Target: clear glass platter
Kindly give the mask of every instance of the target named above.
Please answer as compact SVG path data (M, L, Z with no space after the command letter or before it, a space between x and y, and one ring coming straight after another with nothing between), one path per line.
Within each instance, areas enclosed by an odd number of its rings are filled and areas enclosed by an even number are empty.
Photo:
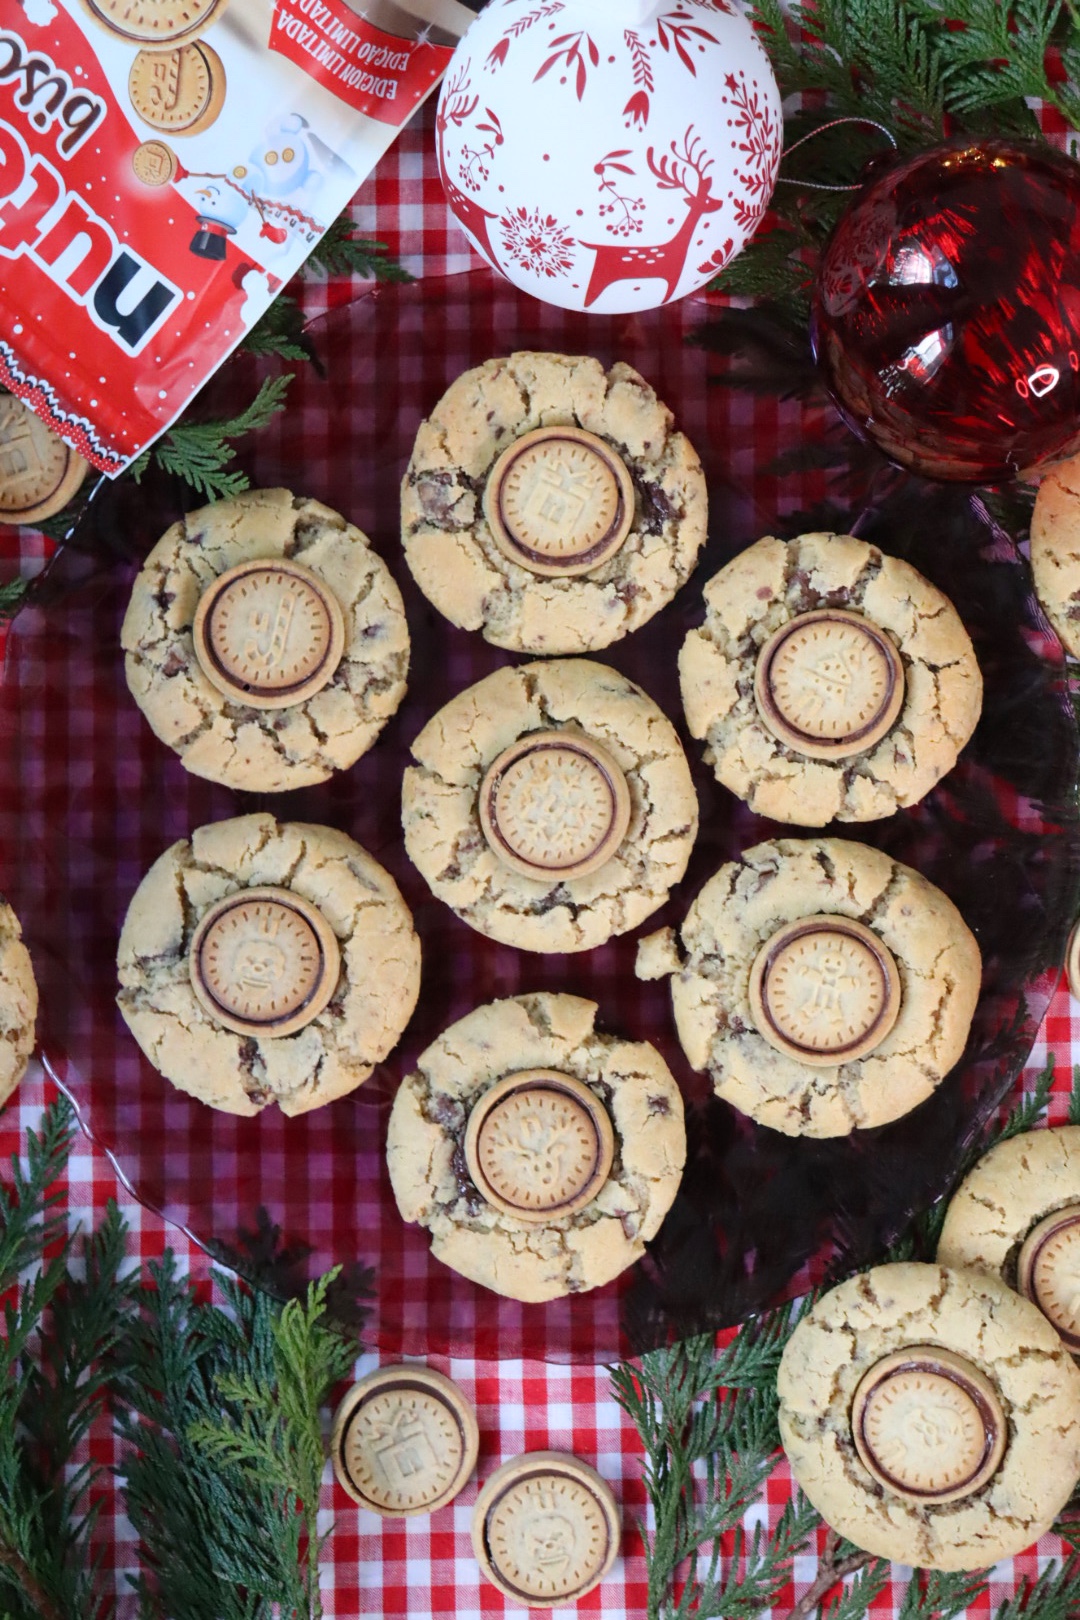
M256 484L285 485L343 511L372 537L403 588L414 644L408 697L372 751L351 770L319 788L259 800L191 778L150 732L126 690L117 632L138 561L174 517L200 500L164 478L99 486L70 542L53 561L9 636L0 720L9 777L0 804L0 880L24 924L43 994L39 1033L46 1063L135 1194L227 1262L283 1291L339 1261L343 1313L375 1270L367 1338L385 1353L604 1359L680 1334L725 1325L825 1274L842 1274L875 1257L948 1182L962 1152L1023 1067L1057 978L1080 873L1075 796L1077 737L1059 648L1033 599L1027 566L999 521L1001 505L967 489L925 485L889 468L842 429L800 346L755 314L728 315L701 299L638 317L583 317L541 306L485 272L378 289L311 326L316 365L299 369L286 413L244 447L240 462ZM491 944L433 899L405 856L400 829L400 781L412 737L450 695L513 659L441 620L412 586L398 539L398 488L418 422L461 369L515 348L544 348L630 361L652 382L701 453L710 485L710 543L694 579L647 628L599 656L641 684L681 726L675 656L688 628L702 619L701 585L728 557L763 534L849 529L910 560L951 596L972 633L987 685L984 717L959 766L919 807L880 823L838 829L917 867L954 898L981 942L984 988L965 1058L930 1101L896 1125L827 1143L788 1139L737 1116L688 1066L675 1039L667 987L633 978L637 937L678 919L719 863L780 828L756 818L717 785L682 728L700 800L701 832L686 879L644 928L580 957L543 957ZM400 1046L361 1090L329 1107L290 1121L271 1108L250 1121L218 1113L170 1087L143 1059L115 1010L115 950L122 917L143 871L167 845L204 822L255 809L345 828L391 870L413 910L425 954L420 1004ZM602 1027L657 1043L683 1087L688 1106L689 1164L679 1196L646 1261L609 1287L546 1306L518 1306L470 1285L429 1257L425 1233L398 1218L383 1161L387 1113L397 1083L437 1032L483 1000L533 989L568 989L598 1001ZM249 400L259 375L277 364L243 357L221 373L204 405L208 416Z

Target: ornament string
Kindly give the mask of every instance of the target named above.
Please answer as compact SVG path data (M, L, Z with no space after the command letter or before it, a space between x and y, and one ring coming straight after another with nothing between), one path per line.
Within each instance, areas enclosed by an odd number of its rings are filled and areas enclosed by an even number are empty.
M781 161L787 158L797 149L830 129L847 124L858 124L876 129L885 136L894 152L898 147L897 140L887 127L868 117L851 116L834 119L810 132L784 151ZM849 192L859 190L864 182L860 180L847 185L831 184L782 176L778 176L775 184L790 184L809 189L815 189L833 192Z

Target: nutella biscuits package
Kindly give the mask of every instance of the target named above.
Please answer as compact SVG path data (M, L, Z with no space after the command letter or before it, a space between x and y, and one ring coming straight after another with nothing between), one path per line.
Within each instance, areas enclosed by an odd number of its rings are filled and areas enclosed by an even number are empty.
M473 12L454 0L0 0L0 385L17 395L97 468L114 475L173 422L309 254L422 99L434 88Z

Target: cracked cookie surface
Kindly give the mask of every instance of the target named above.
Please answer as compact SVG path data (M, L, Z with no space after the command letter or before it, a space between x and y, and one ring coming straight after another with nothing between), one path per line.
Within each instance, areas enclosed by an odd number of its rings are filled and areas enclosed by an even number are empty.
M277 792L320 782L352 764L368 750L405 695L410 641L400 592L387 567L360 530L322 504L276 489L251 491L190 513L170 528L149 553L134 584L121 632L128 686L155 733L194 774L241 790ZM287 707L256 707L226 696L205 674L194 651L193 627L200 598L221 574L245 562L285 558L311 571L339 603L345 623L345 648L330 681L308 698Z
M975 728L981 710L982 679L969 636L950 601L911 566L852 536L813 532L786 542L767 536L720 570L705 586L706 622L686 637L678 660L683 702L691 735L706 741L705 757L720 781L760 815L805 826L878 819L919 801L953 765ZM902 662L905 688L902 709L883 737L863 750L833 760L808 756L777 737L763 719L755 697L755 668L760 651L779 628L799 616L825 607L859 615L890 639ZM841 668L827 673L843 682L850 674Z
M977 1164L960 1185L949 1204L937 1250L939 1264L989 1274L1015 1290L1019 1287L1018 1260L1027 1235L1046 1217L1069 1206L1080 1205L1080 1127L1072 1126L1021 1133L995 1145ZM1071 1294L1076 1297L1080 1278L1075 1250L1070 1256Z
M520 352L490 361L459 376L421 426L402 486L402 534L406 560L421 590L443 615L460 628L480 630L489 642L512 650L553 655L597 651L644 625L675 594L693 570L707 531L707 492L699 458L646 381L628 365L617 362L607 374L596 359L547 353ZM628 536L615 554L591 571L571 577L543 577L505 555L493 537L483 511L484 489L496 460L514 440L543 426L579 427L607 442L624 461L634 485L634 513Z
M400 1214L431 1231L433 1255L467 1278L498 1293L527 1302L539 1302L601 1286L640 1258L675 1198L686 1154L682 1098L667 1065L653 1046L595 1032L596 1003L566 994L541 993L514 997L482 1006L448 1028L420 1057L417 1070L402 1081L390 1116L387 1150L390 1175ZM583 1083L603 1103L614 1129L615 1151L610 1173L597 1194L583 1208L544 1223L519 1218L486 1202L469 1176L464 1147L469 1111L504 1076L537 1068L559 1071Z
M1070 1495L1080 1466L1080 1374L1041 1312L993 1278L916 1262L881 1266L845 1282L822 1298L795 1330L783 1353L777 1379L781 1436L795 1479L829 1524L864 1550L905 1564L948 1570L980 1568L1022 1551L1047 1530ZM936 1504L910 1501L878 1482L860 1460L851 1433L852 1403L863 1376L882 1358L911 1346L936 1346L961 1357L988 1377L1004 1410L1009 1432L1002 1461L985 1485L964 1498Z
M29 953L23 941L20 924L12 908L0 898L0 1104L6 1101L23 1077L35 1043L35 1025L38 1007L38 990Z
M769 840L717 870L692 904L681 927L681 952L670 928L646 937L639 946L637 974L644 979L671 974L673 1008L680 1042L693 1068L709 1073L717 1094L762 1124L789 1135L829 1137L884 1124L908 1112L929 1097L963 1052L980 989L981 959L977 943L952 901L919 874L875 849L844 839ZM900 1008L890 1032L865 1056L833 1066L810 1065L773 1047L756 1028L750 994L751 970L763 946L786 924L823 914L847 918L868 927L892 955L900 981Z
M697 831L697 803L689 769L674 727L640 687L605 665L584 659L542 662L498 670L452 700L432 717L411 746L415 764L403 773L403 823L407 853L437 896L480 933L518 948L542 952L574 952L592 948L632 928L657 909L684 874ZM611 857L586 875L561 880L532 878L510 868L492 851L481 825L479 803L483 776L499 755L519 738L546 730L577 731L601 745L624 774L631 801L627 832Z
M1064 647L1075 658L1080 658L1080 460L1078 456L1049 469L1039 485L1030 530L1030 557L1036 593L1045 612Z
M217 1109L251 1116L275 1101L286 1115L300 1114L344 1095L362 1083L394 1047L412 1014L420 987L420 947L410 913L392 878L363 848L338 830L301 823L280 823L264 812L206 825L167 849L147 872L131 900L118 944L119 1010L148 1059L173 1084ZM277 1037L234 1034L210 1014L193 989L188 957L202 916L226 896L267 886L292 892L317 909L338 939L341 972L328 1006L295 1034Z

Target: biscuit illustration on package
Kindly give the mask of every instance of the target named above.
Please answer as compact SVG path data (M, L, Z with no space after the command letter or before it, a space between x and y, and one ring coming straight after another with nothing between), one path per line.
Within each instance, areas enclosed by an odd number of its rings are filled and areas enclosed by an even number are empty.
M679 1040L693 1068L709 1072L717 1094L760 1123L789 1135L828 1137L889 1123L923 1102L962 1056L982 981L979 945L951 901L919 874L877 850L847 840L817 838L763 842L719 869L692 903L677 939L673 929L660 930L639 942L636 974L645 980L669 975Z
M390 875L354 841L336 830L254 814L207 825L167 849L144 876L129 905L119 942L120 1012L151 1063L178 1088L223 1111L249 1116L274 1102L288 1115L303 1113L352 1091L390 1053L411 1017L420 986L420 948L409 911Z
M817 533L785 541L766 537L734 558L705 585L706 619L683 643L679 663L683 703L691 734L706 741L705 757L720 782L762 816L813 828L831 821L873 821L919 801L953 766L976 726L981 709L982 680L970 639L951 602L911 566L852 536Z
M547 1451L527 1453L502 1465L483 1486L473 1513L472 1536L475 1555L484 1576L512 1601L531 1607L561 1606L578 1600L596 1587L610 1570L618 1553L621 1530L617 1504L610 1486L589 1465L569 1454Z
M523 352L489 361L457 378L420 428L402 488L402 534L406 560L421 590L454 625L480 631L495 645L538 654L567 654L599 650L640 627L671 599L693 570L707 531L707 492L699 458L644 378L621 362L606 372L595 358Z
M226 91L225 71L220 58L214 49L200 40L166 50L139 50L132 63L127 84L132 105L141 119L155 129L172 136L190 136L205 130L217 119L224 104Z
M141 143L133 152L131 161L134 174L142 184L155 188L167 185L176 177L180 167L177 157L163 141L149 140Z
M687 763L675 729L642 689L605 665L581 659L556 660L497 671L443 706L416 737L403 785L403 821L407 852L436 895L479 932L519 948L547 952L587 950L633 927L661 905L685 871L697 829L697 803Z
M157 49L200 35L219 19L229 0L82 0L87 12L105 31L128 43Z
M0 391L0 522L16 525L39 522L63 509L79 490L88 470L88 463L54 433L16 396Z
M905 1564L944 1570L978 1569L1020 1552L1047 1531L1072 1491L1080 1463L1080 1374L1040 1311L992 1277L922 1263L881 1265L827 1293L795 1329L782 1355L777 1381L781 1438L795 1479L830 1526L870 1553Z
M477 1464L479 1435L475 1412L455 1383L432 1369L411 1363L381 1367L357 1383L344 1397L335 1414L330 1443L331 1458L338 1481L354 1501L386 1518L433 1513L456 1498Z
M404 696L410 648L401 596L389 570L360 531L325 506L281 490L256 490L193 512L170 528L150 552L135 583L121 632L128 686L154 731L194 774L248 791L280 791L315 783L352 764L370 748Z
M996 1144L968 1174L950 1201L938 1246L937 1261L943 1265L973 1270L997 1278L1037 1305L1074 1355L1080 1355L1080 1127L1069 1126L1022 1133Z
M429 1228L434 1256L462 1275L500 1294L524 1301L543 1301L601 1286L640 1258L675 1198L685 1158L683 1107L678 1087L659 1053L647 1043L622 1040L595 1032L596 1004L569 994L521 995L482 1006L451 1026L419 1057L417 1069L402 1080L390 1116L387 1149L391 1182L401 1216Z

